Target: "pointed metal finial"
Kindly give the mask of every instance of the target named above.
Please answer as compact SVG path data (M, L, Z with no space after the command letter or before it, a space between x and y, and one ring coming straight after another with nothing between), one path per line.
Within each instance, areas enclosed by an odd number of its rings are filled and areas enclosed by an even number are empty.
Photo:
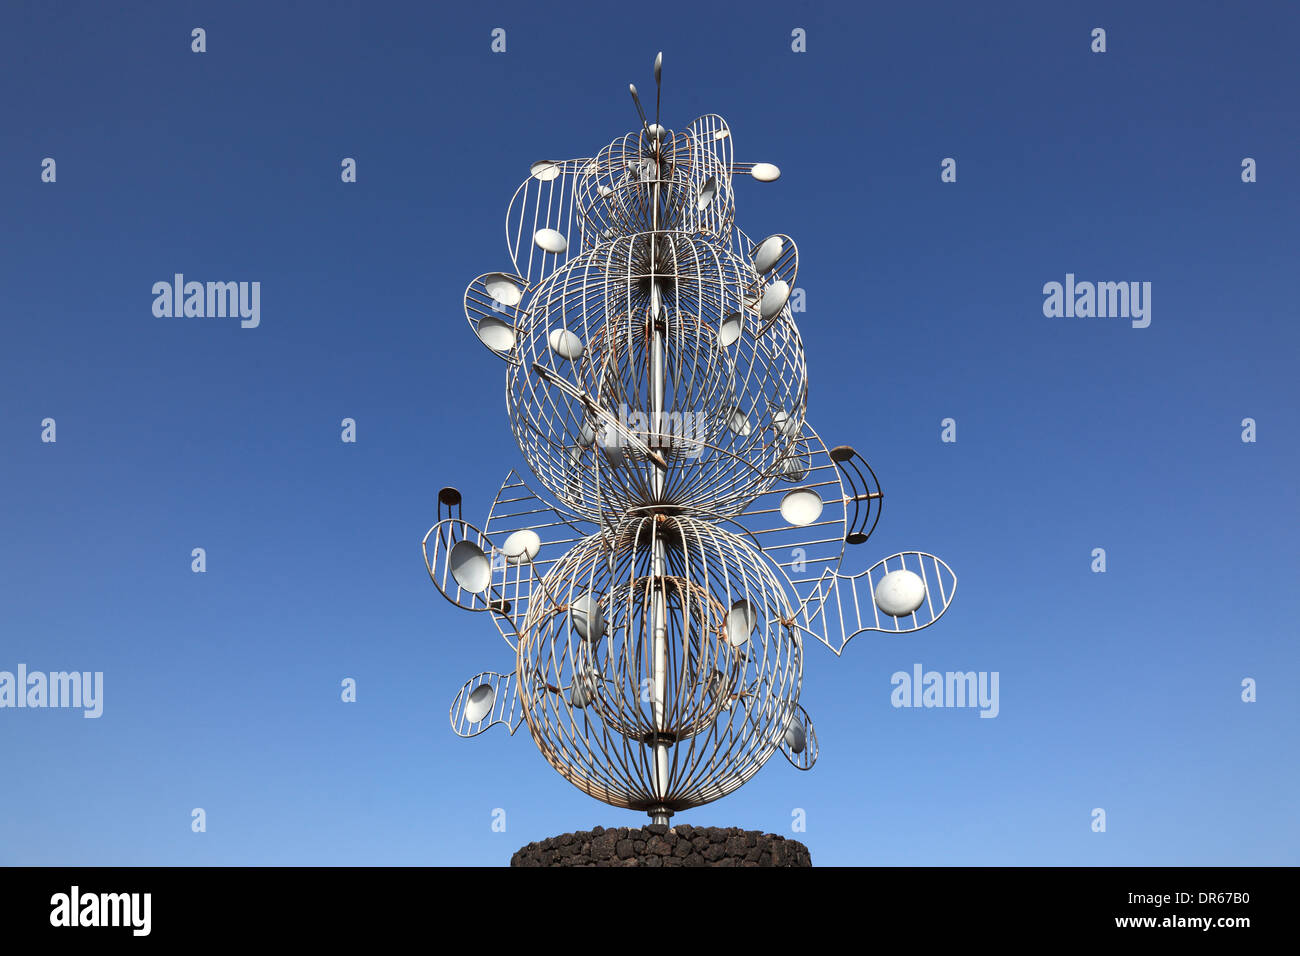
M629 90L644 127L649 136L649 124L639 98L637 89L634 84L629 84Z
M656 85L656 109L655 114L656 120L655 124L658 128L660 121L661 81L662 65L662 52L659 52L655 58L654 67L654 73Z

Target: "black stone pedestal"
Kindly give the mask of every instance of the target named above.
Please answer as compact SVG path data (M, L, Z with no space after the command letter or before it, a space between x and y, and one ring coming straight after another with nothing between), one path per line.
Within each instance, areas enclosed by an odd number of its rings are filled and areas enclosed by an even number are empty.
M511 859L511 866L644 866L655 867L698 866L753 867L762 866L807 867L812 866L809 850L801 843L778 835L732 828L650 825L642 828L602 828L565 834L529 844L518 850Z

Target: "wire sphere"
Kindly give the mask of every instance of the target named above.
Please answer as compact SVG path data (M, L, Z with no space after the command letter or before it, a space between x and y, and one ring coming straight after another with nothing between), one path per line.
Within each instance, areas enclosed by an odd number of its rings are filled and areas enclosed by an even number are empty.
M508 367L507 403L512 429L530 468L553 494L583 517L618 517L635 508L692 509L715 515L733 516L770 487L802 429L808 395L803 341L785 309L764 330L760 313L762 281L751 265L719 245L680 231L621 236L579 256L547 278L531 295L528 325L519 331L518 363ZM652 464L630 435L662 454L668 465L659 488ZM572 395L538 374L537 366L574 387ZM613 427L592 412L593 405L605 410L622 428ZM657 332L662 344L659 369L652 344ZM654 422L644 410L656 407L664 410Z
M581 212L583 240L589 247L619 237L659 230L685 231L712 237L727 237L734 223L734 195L731 182L729 141L709 149L714 137L706 131L693 128L684 132L658 131L659 163L655 158L655 142L646 131L630 132L604 148L583 172L576 185L576 203Z
M555 769L582 791L615 807L675 811L707 803L735 790L757 771L779 745L797 705L802 667L801 645L790 623L791 613L781 581L761 553L743 539L702 520L683 516L629 517L612 532L584 539L553 566L533 595L517 652L524 717L535 742ZM667 635L656 660L655 620ZM662 568L655 557L657 544L662 544Z

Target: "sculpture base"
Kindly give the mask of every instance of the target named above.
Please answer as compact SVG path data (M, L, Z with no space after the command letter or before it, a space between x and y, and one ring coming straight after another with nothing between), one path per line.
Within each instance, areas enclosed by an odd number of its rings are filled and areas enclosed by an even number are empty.
M564 866L624 866L672 867L691 866L754 867L766 866L808 867L812 865L808 848L800 842L777 835L731 828L649 825L642 828L602 828L565 834L529 844L516 851L511 860L511 867Z

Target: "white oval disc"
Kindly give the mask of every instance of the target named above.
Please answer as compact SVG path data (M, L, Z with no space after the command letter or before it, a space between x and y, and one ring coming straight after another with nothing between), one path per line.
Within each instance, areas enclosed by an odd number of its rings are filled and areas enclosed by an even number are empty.
M807 472L807 468L801 455L795 454L789 454L781 460L780 471L783 480L790 482L796 482L803 479Z
M583 355L584 347L582 340L575 334L562 327L551 331L548 336L548 342L551 349L558 355L567 360L575 360Z
M806 745L806 734L802 723L796 718L792 718L784 734L784 742L791 752L795 754L802 753Z
M908 616L915 612L925 600L926 593L924 583L918 575L906 569L887 572L874 590L874 601L882 612L896 618Z
M523 290L515 279L503 273L487 274L483 280L485 290L495 302L505 306L514 306L522 300Z
M571 705L577 708L584 708L591 702L592 696L592 685L589 679L579 679L574 682L571 689L570 698Z
M761 316L764 320L770 319L781 311L790 295L790 286L783 280L777 280L764 291L761 298L759 307Z
M697 210L701 211L707 208L713 201L717 194L718 188L716 177L710 176L701 186L697 198Z
M530 175L540 181L550 181L555 179L561 174L561 169L559 165L552 161L537 161L530 168Z
M516 565L533 560L539 552L541 544L540 538L537 533L529 529L525 529L514 532L507 537L502 547L502 551L509 563Z
M766 275L776 264L784 250L784 241L780 235L774 235L766 238L756 247L753 257L754 269L761 275Z
M743 315L739 312L730 312L721 322L718 332L718 341L721 346L725 347L735 343L741 336L743 329Z
M823 502L819 494L814 490L805 488L793 490L784 496L780 505L780 513L786 521L793 525L804 526L814 523L823 511Z
M784 410L780 410L775 413L773 417L773 426L778 435L788 439L795 438L798 434L800 429L797 421L794 416Z
M761 182L771 182L777 180L781 174L780 170L776 165L768 163L755 163L751 169L751 174L752 178Z
M490 684L481 684L470 693L464 709L464 716L469 723L476 723L480 721L490 713L495 702L495 690Z
M476 544L468 540L461 540L452 547L448 558L452 577L461 589L474 593L483 593L489 587L491 578L491 565L483 550Z
M741 437L747 437L752 432L752 426L750 420L739 407L731 407L725 410L727 417L727 426L732 432Z
M595 641L604 635L606 627L602 609L598 601L589 593L584 593L575 598L570 605L570 617L575 630L586 640Z
M611 427L602 431L599 436L601 450L609 464L615 468L623 468L627 462L627 456L624 449L621 435Z
M750 638L758 623L758 614L752 603L744 599L740 599L733 603L729 612L727 622L727 639L732 646L737 647L744 645Z
M536 231L534 239L537 246L548 253L561 254L567 250L567 239L556 229L544 228Z
M505 322L493 317L488 316L480 318L476 332L481 341L492 351L502 353L510 351L515 343L515 330Z

